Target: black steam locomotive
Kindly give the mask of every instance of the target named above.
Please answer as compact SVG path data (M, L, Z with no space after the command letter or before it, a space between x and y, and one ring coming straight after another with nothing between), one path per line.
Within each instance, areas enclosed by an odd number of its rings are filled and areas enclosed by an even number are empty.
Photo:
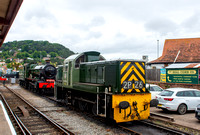
M46 94L44 93L49 93L53 94L54 88L54 84L57 71L55 67L56 66L54 66L47 62L45 65L32 64L28 64L24 65L23 69L19 72L19 76L20 86L21 86L27 89L32 90L39 93Z

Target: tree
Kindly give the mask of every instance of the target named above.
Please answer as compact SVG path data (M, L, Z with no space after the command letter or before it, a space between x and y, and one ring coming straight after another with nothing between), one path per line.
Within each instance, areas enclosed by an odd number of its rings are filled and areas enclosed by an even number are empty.
M53 57L53 58L57 56L57 53L53 52L50 52L51 57Z
M22 53L17 53L16 57L20 59L22 59L23 58Z
M47 55L46 51L42 51L41 53L42 57L46 57Z
M34 51L33 56L33 58L40 58L40 52L36 51Z
M29 50L29 46L28 45L24 45L22 48L22 52L28 52Z
M22 63L15 62L13 62L11 63L12 67L13 68L17 70L18 70L21 64Z
M7 68L12 68L12 67L11 63L8 63L7 66Z
M11 63L10 59L6 59L5 63Z

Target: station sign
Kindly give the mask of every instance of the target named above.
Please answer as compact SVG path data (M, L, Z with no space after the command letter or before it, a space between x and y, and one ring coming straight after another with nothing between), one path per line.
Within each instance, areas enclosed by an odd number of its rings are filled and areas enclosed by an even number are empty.
M166 82L166 69L161 69L160 72L160 82Z
M198 69L193 69L195 68L191 69L184 68L182 69L166 69L166 82L169 83L182 83L197 84L199 83L199 76Z

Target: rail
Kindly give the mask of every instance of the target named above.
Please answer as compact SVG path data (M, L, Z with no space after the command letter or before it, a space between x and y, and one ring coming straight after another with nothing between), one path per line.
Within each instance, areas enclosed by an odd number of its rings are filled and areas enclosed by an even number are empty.
M53 125L55 127L64 134L69 135L73 135L75 134L64 127L63 126L52 119L48 118L48 116L47 116L36 108L31 104L27 101L20 95L6 86L5 87L9 90L24 102L34 110L45 119L51 123L51 125ZM21 123L20 125L24 125L22 123L19 118L15 118L18 119L19 123Z

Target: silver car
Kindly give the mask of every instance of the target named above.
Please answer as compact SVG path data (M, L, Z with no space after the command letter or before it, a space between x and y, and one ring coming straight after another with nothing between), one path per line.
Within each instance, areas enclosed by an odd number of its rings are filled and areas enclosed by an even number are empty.
M165 90L156 96L156 98L159 102L159 105L158 103L157 108L164 109L162 110L176 111L180 114L184 114L188 111L186 110L195 110L196 107L199 103L200 105L200 90L187 88L170 88Z

